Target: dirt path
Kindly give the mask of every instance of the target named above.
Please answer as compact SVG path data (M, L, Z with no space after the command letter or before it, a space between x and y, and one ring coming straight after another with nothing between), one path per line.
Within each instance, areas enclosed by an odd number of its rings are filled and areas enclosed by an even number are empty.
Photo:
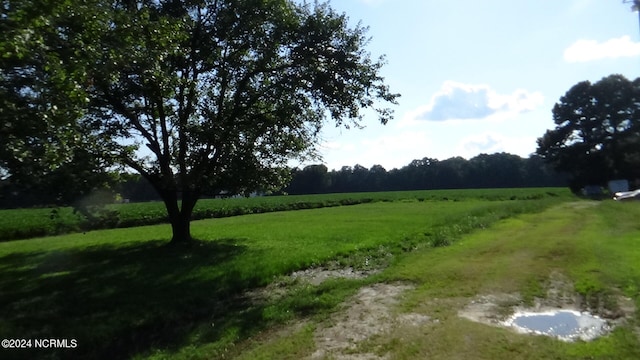
M331 358L349 360L371 360L386 359L386 356L373 353L358 347L365 341L377 335L383 335L388 332L394 327L402 324L406 324L418 326L431 320L428 316L417 314L397 314L395 308L404 292L414 287L403 284L392 284L378 283L361 289L351 300L344 305L342 310L337 313L329 320L327 325L319 327L316 331L314 336L317 349L309 359L317 359Z
M337 312L327 321L316 329L314 336L316 350L308 359L374 360L389 359L388 354L376 352L376 338L392 332L397 326L421 326L430 322L437 324L439 320L432 320L429 316L413 313L398 313L397 307L406 292L415 289L410 285L398 283L390 284L378 283L360 289L355 296L343 304L342 309ZM635 312L635 308L628 298L618 297L618 313L613 314L599 309L590 309L573 290L573 285L566 277L559 273L553 273L547 284L547 296L543 299L536 299L534 306L527 309L538 311L553 309L572 309L580 311L590 310L608 319L611 328L621 323ZM509 313L522 309L522 300L518 294L487 294L477 296L470 301L467 306L460 309L457 315L463 318L493 326L507 327L504 321Z
M377 336L383 336L398 326L419 326L432 320L427 316L414 313L398 313L396 309L402 298L404 293L414 289L412 285L397 283L377 283L372 285L360 288L357 294L342 304L341 308L328 319L317 326L313 336L316 347L315 351L307 360L326 359L357 360L376 360L389 358L384 354L379 355L366 348L365 342L373 339ZM316 286L329 279L341 278L352 279L363 279L381 270L360 271L349 267L328 269L324 268L312 268L294 273L269 286L244 294L256 302L278 299L286 294L291 284L308 284ZM285 332L296 332L301 326L294 326Z

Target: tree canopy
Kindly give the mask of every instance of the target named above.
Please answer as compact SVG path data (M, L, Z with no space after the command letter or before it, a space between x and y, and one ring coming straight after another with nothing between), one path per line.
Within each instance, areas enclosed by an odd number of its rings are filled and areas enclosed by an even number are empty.
M166 205L173 230L173 241L190 240L189 220L194 205L201 195L226 195L281 187L287 178L286 164L290 159L315 157L319 129L330 119L338 126L361 127L362 108L373 108L384 125L392 116L392 111L381 103L396 103L397 94L392 94L379 73L385 59L373 59L365 50L368 40L364 26L350 27L347 15L335 12L329 5L285 0L64 0L4 0L0 44L3 56L1 77L2 115L0 166L8 178L53 168L73 161L78 148L93 161L86 168L107 167L116 163L136 170L153 185Z
M555 129L547 131L538 141L537 153L559 170L569 172L573 178L573 188L577 189L588 184L604 184L610 180L621 178L631 180L640 179L640 78L632 82L621 75L610 75L595 83L584 81L573 86L559 101L553 108L553 119L556 125Z
M86 65L79 61L74 61L72 54L79 54L84 44L64 35L82 25L77 13L88 10L78 3L76 11L71 11L69 1L3 1L0 22L0 181L10 178L12 186L42 194L48 191L59 201L68 202L75 196L90 192L92 187L103 185L108 181L108 176L100 170L106 166L106 156L96 157L94 134L83 127L87 125L74 121L83 114L86 97L80 81ZM94 36L85 30L85 36Z

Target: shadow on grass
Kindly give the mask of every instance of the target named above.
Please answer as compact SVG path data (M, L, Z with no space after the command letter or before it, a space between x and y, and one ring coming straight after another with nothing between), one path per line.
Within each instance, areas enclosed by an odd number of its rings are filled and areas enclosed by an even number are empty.
M122 359L158 348L172 350L188 344L216 341L227 328L234 327L240 336L250 333L259 328L262 309L239 301L237 295L245 289L258 285L257 275L243 274L232 265L234 258L249 251L240 239L223 239L210 242L198 242L188 247L167 246L165 242L155 241L123 247L95 247L79 250L42 253L14 254L0 258L0 334L2 338L43 339L77 339L77 348L0 350L0 358L101 359Z

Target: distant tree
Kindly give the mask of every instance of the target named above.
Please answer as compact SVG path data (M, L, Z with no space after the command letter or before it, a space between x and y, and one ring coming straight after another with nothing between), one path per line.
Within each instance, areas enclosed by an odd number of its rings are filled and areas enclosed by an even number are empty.
M468 161L461 157L454 157L437 162L436 177L434 181L434 188L440 189L463 188L468 186L468 176L469 170Z
M353 170L351 166L342 166L340 170L333 170L330 172L331 182L331 192L342 193L351 191L351 186L352 176Z
M365 191L380 191L384 190L387 182L387 171L383 166L379 165L374 165L369 169L367 177L365 181Z
M469 160L469 177L470 185L475 188L494 188L517 187L523 186L523 172L524 160L519 156L502 152L504 153L486 154L480 154L474 157Z
M119 181L115 189L122 199L127 199L132 202L153 201L161 200L158 194L150 182L139 174L135 173L124 173L119 175Z
M635 179L640 177L640 78L632 82L621 75L610 75L593 84L588 81L580 82L572 87L553 108L553 119L556 125L555 129L547 131L538 141L537 153L558 170L571 173L574 190L586 184L603 184L612 179L619 178Z
M294 169L292 179L288 186L285 188L285 192L292 194L314 194L325 193L327 192L331 182L328 172L328 168L322 164L318 164L316 165L311 165L305 166L302 170Z
M439 160L431 158L425 157L424 158L411 161L406 167L400 168L406 178L406 189L408 190L429 189L434 188L434 182L436 174L436 168Z
M523 168L523 177L524 181L523 186L528 187L566 186L568 185L568 175L565 173L556 171L553 166L547 163L540 155L532 154L525 161Z
M351 191L365 191L366 187L366 183L369 172L368 168L359 164L353 166L351 175L350 179Z
M359 127L362 108L374 108L383 124L391 118L390 108L378 106L378 101L394 103L398 95L391 93L379 73L384 59L373 60L364 49L368 41L363 26L349 27L346 15L336 13L329 5L288 0L211 0L189 1L161 0L67 0L3 0L0 45L2 52L1 92L0 167L5 177L14 177L21 173L35 173L68 160L71 147L84 149L104 165L121 164L138 172L154 187L166 206L173 233L172 242L190 241L190 217L197 200L204 195L228 195L281 186L288 178L287 162L291 159L314 157L318 134L327 115L338 125Z

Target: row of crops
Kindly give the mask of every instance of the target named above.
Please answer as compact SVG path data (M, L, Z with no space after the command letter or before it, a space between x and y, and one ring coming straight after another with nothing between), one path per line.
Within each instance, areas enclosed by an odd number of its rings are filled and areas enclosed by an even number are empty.
M557 188L523 188L519 189L432 190L328 194L268 196L247 198L201 199L194 210L193 219L217 218L267 212L296 210L349 205L382 201L458 201L471 199L492 200L539 199L543 197L570 196L569 190ZM107 228L143 226L167 222L166 211L162 202L145 202L146 203L111 204L97 209L89 218L69 207L0 210L0 241L12 240Z

